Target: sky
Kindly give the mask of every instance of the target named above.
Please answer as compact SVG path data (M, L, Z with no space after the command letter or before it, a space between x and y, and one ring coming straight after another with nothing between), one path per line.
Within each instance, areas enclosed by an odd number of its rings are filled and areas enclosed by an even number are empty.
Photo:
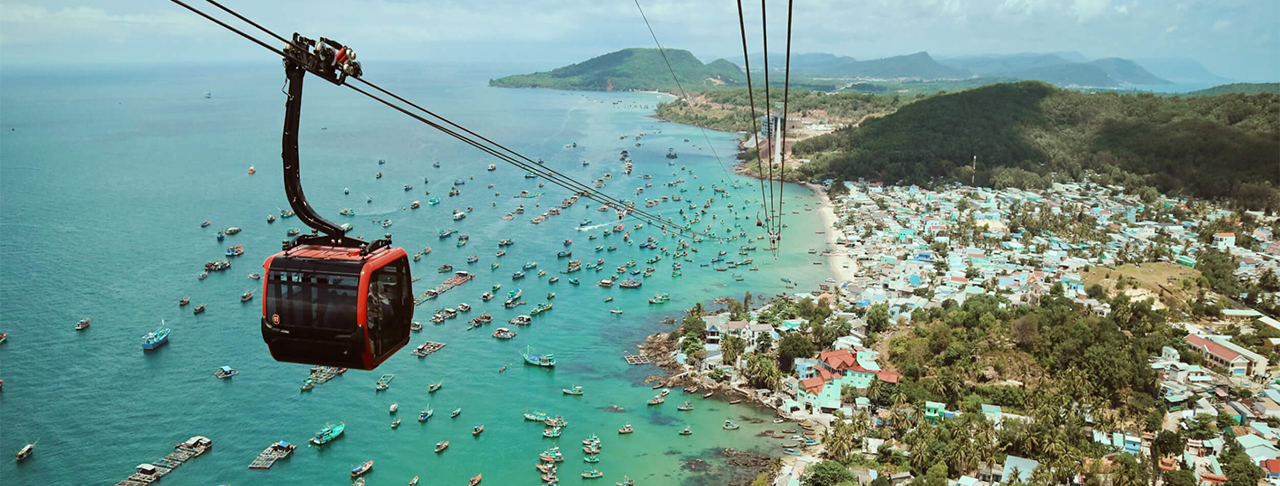
M1220 76L1243 81L1280 81L1280 0L794 0L792 52L823 52L868 59L926 51L937 57L1071 51L1091 58L1191 58ZM632 0L309 0L304 2L269 0L221 0L226 5L284 35L297 31L312 37L325 36L353 45L361 60L460 61L522 63L544 70L627 47L653 47L653 41ZM261 60L267 52L167 0L0 0L0 64L207 62ZM664 47L689 49L701 58L742 56L737 3L723 0L639 0ZM787 6L783 1L768 5L770 53L785 49ZM763 52L760 4L744 3L749 52ZM212 13L216 8L201 0L189 0L190 5Z

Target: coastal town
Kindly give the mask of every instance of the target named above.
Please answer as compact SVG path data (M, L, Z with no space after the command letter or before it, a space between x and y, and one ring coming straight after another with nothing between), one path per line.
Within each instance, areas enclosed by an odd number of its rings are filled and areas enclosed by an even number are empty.
M825 181L810 185L822 198L825 243L806 250L833 273L825 284L803 293L718 298L720 309L690 308L673 332L651 336L640 349L671 373L660 382L732 393L777 411L773 436L786 453L752 484L833 486L839 484L970 486L995 484L1252 485L1265 480L1280 485L1280 386L1272 381L1280 330L1276 304L1280 283L1280 227L1275 216L1097 183L1055 183L1041 190L979 188L954 184L934 190L864 181Z

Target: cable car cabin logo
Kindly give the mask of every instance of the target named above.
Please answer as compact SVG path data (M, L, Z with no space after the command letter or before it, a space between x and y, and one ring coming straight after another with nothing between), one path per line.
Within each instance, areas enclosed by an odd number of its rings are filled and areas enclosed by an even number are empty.
M409 342L414 307L408 255L402 248L382 247L362 256L359 248L301 245L269 257L264 263L262 335L274 359L280 361L372 370Z

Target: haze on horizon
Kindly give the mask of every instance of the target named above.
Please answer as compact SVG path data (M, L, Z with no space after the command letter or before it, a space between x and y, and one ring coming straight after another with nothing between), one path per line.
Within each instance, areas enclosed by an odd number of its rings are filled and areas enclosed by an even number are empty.
M1268 0L1183 1L1147 0L869 0L864 2L800 0L796 3L792 53L823 52L864 60L926 51L938 58L992 54L1077 52L1088 58L1190 58L1215 74L1238 81L1280 82L1280 2ZM546 0L429 1L423 0L378 0L356 4L335 0L297 2L227 0L226 5L284 35L297 31L313 37L327 36L353 45L363 60L479 61L534 64L547 69L628 47L652 47L652 40L632 1ZM206 62L265 60L264 50L165 0L0 0L0 64ZM640 1L664 47L687 49L704 59L723 57L741 63L736 2ZM786 3L780 1L769 4L770 52L782 52L785 45ZM761 52L759 3L746 2L750 52ZM194 0L191 5L212 13L214 6Z

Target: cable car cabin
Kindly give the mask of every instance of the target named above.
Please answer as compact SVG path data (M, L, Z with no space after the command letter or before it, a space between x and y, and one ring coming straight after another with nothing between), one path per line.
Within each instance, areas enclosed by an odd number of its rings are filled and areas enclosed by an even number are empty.
M271 256L263 263L264 271L262 334L273 358L280 361L372 370L408 343L414 308L411 274L407 254L402 248L383 247L361 256L359 248L301 245Z

